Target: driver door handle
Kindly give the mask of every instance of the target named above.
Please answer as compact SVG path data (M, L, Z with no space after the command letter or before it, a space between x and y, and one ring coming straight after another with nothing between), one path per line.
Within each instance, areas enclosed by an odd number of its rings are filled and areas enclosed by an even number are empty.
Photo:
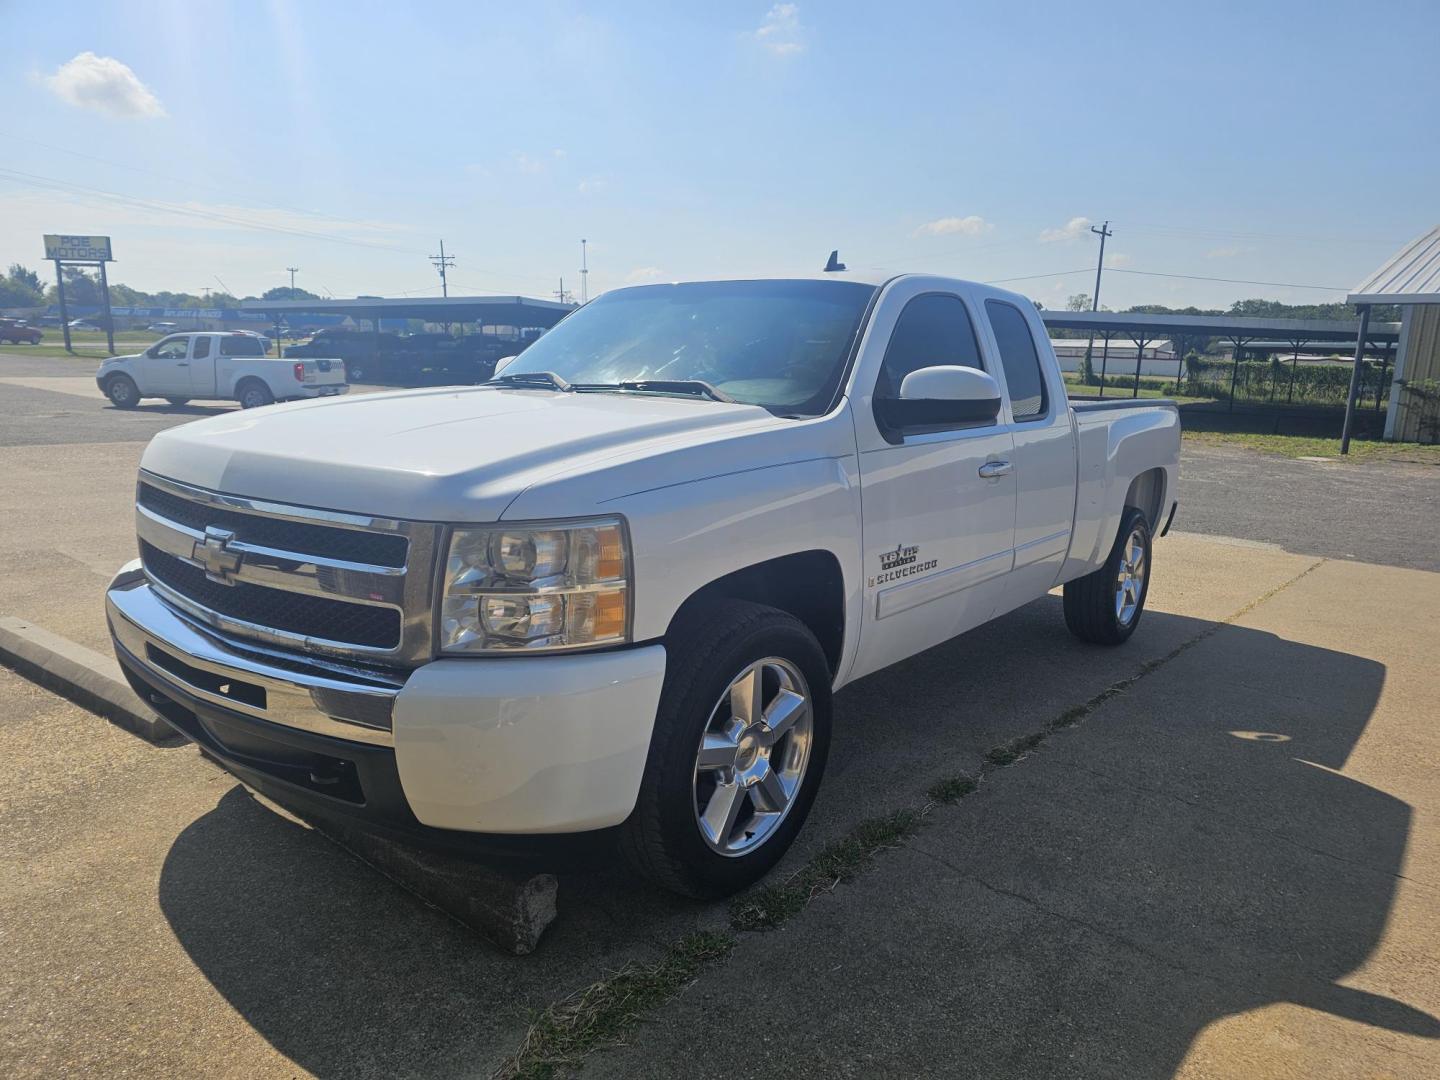
M994 479L1009 475L1013 470L1013 465L1008 461L1003 460L999 461L989 461L979 467L978 474L981 478Z
M176 366L179 367L186 367L190 366L189 361L179 361Z

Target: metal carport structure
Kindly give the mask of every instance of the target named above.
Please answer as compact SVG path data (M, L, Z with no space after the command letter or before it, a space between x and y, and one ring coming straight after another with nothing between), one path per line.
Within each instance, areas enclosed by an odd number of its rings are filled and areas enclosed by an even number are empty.
M296 315L340 315L371 321L374 332L378 335L381 318L421 319L431 322L475 322L480 324L548 329L576 308L574 304L516 295L437 298L391 298L365 297L352 299L244 300L239 305L241 311L263 313L279 328L281 318Z

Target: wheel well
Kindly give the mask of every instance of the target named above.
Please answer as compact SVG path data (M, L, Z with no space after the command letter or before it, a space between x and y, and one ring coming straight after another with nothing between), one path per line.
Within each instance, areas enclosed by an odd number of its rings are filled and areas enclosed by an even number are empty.
M1161 468L1155 468L1139 474L1131 483L1125 498L1125 507L1137 507L1145 513L1147 521L1152 530L1159 530L1165 492L1165 471Z
M707 584L686 599L672 618L667 637L682 618L719 599L741 599L778 608L798 618L817 638L833 673L838 671L844 639L845 609L843 576L838 560L830 551L813 550L784 556L743 568Z

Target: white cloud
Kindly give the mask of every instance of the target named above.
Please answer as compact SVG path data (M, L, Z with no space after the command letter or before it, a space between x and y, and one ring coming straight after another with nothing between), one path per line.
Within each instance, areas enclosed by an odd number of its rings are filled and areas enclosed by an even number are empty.
M806 47L804 40L804 29L800 23L797 5L792 3L776 3L763 17L759 26L752 34L753 39L775 56L787 56L802 52Z
M627 284L636 284L655 281L663 277L663 272L660 268L653 266L645 266L632 269L624 279Z
M590 194L595 193L605 188L607 184L606 178L600 174L583 178L577 185L577 192L584 194Z
M1039 240L1044 243L1050 243L1072 241L1083 237L1091 225L1091 219L1079 216L1071 218L1063 227L1046 229L1040 233Z
M530 175L535 175L545 171L546 163L542 158L538 158L522 151L513 151L510 160L512 168L519 172Z
M80 53L42 80L46 86L61 99L72 105L126 118L157 118L165 115L165 110L156 95L140 80L129 66L112 57L102 57L90 51Z
M943 217L919 226L914 232L915 236L930 235L928 236L959 235L975 236L991 230L993 226L978 215Z
M1125 253L1115 253L1106 257L1108 265L1114 268L1120 268L1130 265L1132 260L1130 255Z

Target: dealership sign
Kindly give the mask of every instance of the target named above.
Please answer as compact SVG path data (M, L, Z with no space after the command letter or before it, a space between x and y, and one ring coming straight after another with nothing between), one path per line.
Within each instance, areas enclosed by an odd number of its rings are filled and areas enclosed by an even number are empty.
M111 239L107 236L95 236L44 234L45 258L51 260L94 262L103 262L114 261L111 249Z

